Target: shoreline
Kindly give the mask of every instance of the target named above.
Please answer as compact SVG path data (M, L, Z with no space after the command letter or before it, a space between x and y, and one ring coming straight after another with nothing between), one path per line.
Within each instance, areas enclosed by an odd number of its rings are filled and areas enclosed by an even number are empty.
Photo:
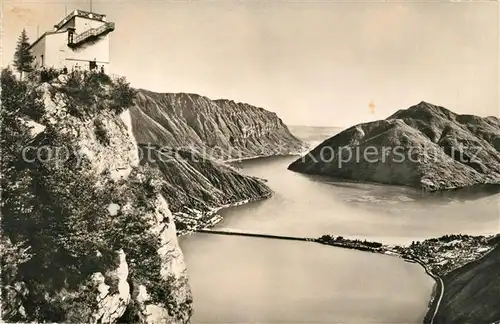
M200 223L195 225L195 227L187 230L178 230L178 238L186 235L191 235L197 231L195 230L212 228L221 222L224 218L216 213L224 209L236 207L247 204L253 202L260 201L272 197L273 192L272 191L264 195L252 198L248 198L231 203L212 208L212 209L202 214L202 215L199 219Z
M230 159L224 160L216 160L222 163L230 163L248 161L257 159L262 158L282 157L297 156L301 156L302 153L298 152L289 152L291 153L281 154L261 155L247 157Z
M241 206L242 205L270 198L274 193L272 190L265 194L257 197L244 199L231 203L211 208L211 209L205 212L202 212L198 210L190 210L199 215L199 217L197 217L185 212L178 212L173 214L174 218L176 218L181 214L188 215L195 219L197 224L196 224L191 228L184 230L177 230L177 236L180 237L193 234L197 230L202 229L213 228L223 220L223 216L216 214L223 209ZM231 163L257 159L261 158L293 156L300 154L298 153L288 153L290 154L278 155L264 155L233 159L225 160L214 160L215 162L227 165L228 167L235 168ZM266 184L267 179L265 179L253 176L256 179Z
M400 258L403 262L417 263L424 269L425 273L435 281L429 300L427 310L423 319L423 323L433 324L444 294L444 284L441 277L433 273L429 266L423 261L420 258L412 256L406 256L397 251L394 250L392 246L383 244L378 242L368 242L369 243L379 243L380 247L375 247L366 245L366 242L362 243L358 239L358 242L348 240L343 242L338 242L334 240L325 240L320 238L315 240L318 243L333 246L331 247L353 249L363 252L374 253Z
M440 305L444 295L444 284L442 278L438 275L434 274L431 268L433 264L427 264L416 256L405 256L391 249L379 250L376 248L364 246L351 246L337 243L333 244L324 242L320 242L315 240L316 242L334 247L344 248L357 250L361 252L366 252L384 254L390 256L395 256L406 262L417 263L422 267L427 275L435 281L427 303L427 309L421 322L433 324L440 308ZM217 226L224 218L217 214L220 210L240 206L251 202L258 201L269 198L273 192L268 193L268 194L253 198L245 199L216 207L204 213L200 220L200 224L185 231L179 232L179 236L183 236L189 234L193 234L196 230L203 229L209 229ZM231 164L266 158L279 157L285 157L300 156L302 153L287 153L289 154L251 156L242 158L238 158L226 160L219 160L216 162L228 164L233 167L239 167L236 165ZM408 186L402 186L414 190L418 188ZM349 179L341 179L348 182L353 181ZM380 185L388 185L383 183L372 183ZM266 179L258 179L264 182L266 182ZM456 187L448 191L457 190ZM390 246L384 244L385 249ZM358 181L364 183L366 181ZM440 268L436 268L439 272Z
M428 309L425 316L424 315L423 323L428 324L426 323L433 324L436 315L437 315L442 298L444 294L444 284L440 276L434 274L419 258L414 258L409 260L411 260L418 264L425 270L426 274L432 278L435 282L434 288L431 294L429 302ZM428 321L429 314L432 313L432 317ZM439 298L435 297L439 296Z

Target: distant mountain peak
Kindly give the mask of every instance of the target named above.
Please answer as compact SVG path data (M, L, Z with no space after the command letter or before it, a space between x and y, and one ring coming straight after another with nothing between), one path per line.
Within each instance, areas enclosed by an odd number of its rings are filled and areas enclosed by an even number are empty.
M408 118L424 120L429 120L435 118L442 118L450 120L454 120L457 115L451 111L441 106L430 103L425 101L421 101L421 102L406 109L401 109L392 115L387 118L387 120L392 119L403 119Z
M414 106L421 107L428 107L430 106L433 107L437 106L429 102L423 101L422 101L416 105Z
M386 119L356 125L345 130L326 140L307 154L290 165L288 169L304 173L326 175L348 179L411 186L431 191L464 187L479 184L500 184L500 121L491 117L484 118L477 116L456 114L446 108L423 101L418 104L398 111ZM365 153L375 151L376 159L367 158ZM325 156L325 152L334 152L329 156ZM350 154L344 153L350 150Z

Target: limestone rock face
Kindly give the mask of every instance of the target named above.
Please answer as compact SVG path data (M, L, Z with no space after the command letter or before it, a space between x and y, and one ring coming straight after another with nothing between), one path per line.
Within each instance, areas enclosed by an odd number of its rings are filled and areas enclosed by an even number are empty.
M90 164L93 172L100 174L105 171L118 175L126 177L131 170L131 167L137 166L139 162L139 157L137 149L137 144L131 132L127 126L130 122L130 115L128 110L124 111L119 118L113 113L109 111L103 111L96 117L83 120L73 116L65 109L65 97L63 93L57 92L53 95L50 94L50 85L46 83L42 85L44 92L44 103L46 110L46 124L56 128L58 132L69 135L76 140L61 149L61 154L76 153L85 158ZM63 148L66 152L62 151Z
M140 89L134 105L130 110L134 135L140 144L152 144L172 148L189 148L194 149L204 154L225 160L262 156L294 154L302 152L303 143L290 133L287 127L275 113L243 103L238 103L228 100L211 100L206 97L194 94L178 93L157 93Z
M93 314L93 319L96 323L99 319L103 323L114 323L123 313L130 300L130 289L128 281L129 270L124 251L120 249L119 254L120 262L118 268L113 271L109 274L118 280L118 291L115 293L110 293L110 286L105 283L105 277L100 273L96 273L92 276L92 280L97 284L97 288L99 292L98 301L98 311Z
M154 204L155 208L150 219L150 232L159 239L161 248L157 251L161 261L160 277L171 285L170 292L173 298L170 308L155 302L151 299L151 294L143 284L136 282L132 285L139 287L137 291L132 291L132 298L139 310L138 318L141 323L188 323L192 311L190 303L192 299L188 281L186 267L182 253L178 243L175 225L172 214L165 199L161 195L156 197Z
M458 188L480 184L500 184L500 120L496 117L481 118L477 116L456 114L442 107L422 102L405 110L400 110L386 119L353 126L328 139L290 165L288 169L302 173L326 175L344 179L410 186L430 191Z
M149 235L153 246L159 242L157 251L147 250L144 254L140 247L130 244L124 248L114 251L118 260L118 266L103 273L97 271L79 282L77 287L64 286L45 294L44 302L50 305L57 305L60 316L69 322L104 323L115 323L131 319L126 315L133 311L133 319L142 323L188 323L192 312L192 299L182 252L178 244L175 224L167 202L161 193L155 194L145 201L143 187L136 184L146 183L143 166L139 165L138 145L132 133L129 110L126 110L119 115L111 110L103 110L86 118L77 118L67 112L67 99L64 94L51 84L43 83L38 88L42 92L46 115L36 122L43 126L33 134L35 142L42 148L47 138L56 136L67 141L59 147L48 147L52 155L56 152L61 155L52 157L63 161L73 154L81 164L76 163L81 172L96 180L95 187L110 187L123 192L122 203L110 201L107 210L109 217L105 221L111 226L128 226L127 217L142 217L137 223L143 221L144 233L136 233L139 237ZM21 300L28 295L21 280L13 286L11 297ZM159 275L148 269L147 265L158 256L160 260ZM11 301L16 312L22 316L25 312L21 302ZM138 298L138 287L142 287L143 295L155 295L154 298ZM71 200L85 199L69 192L66 196ZM102 260L101 252L96 251L96 260ZM123 232L126 228L113 228L116 233ZM64 191L65 183L59 183L57 187ZM156 291L147 290L146 286L158 288ZM93 233L83 232L82 236L92 236ZM134 252L136 257L131 257L129 252ZM61 238L65 241L64 233L60 233ZM162 283L166 284L161 287L154 287ZM81 268L89 267L84 263Z

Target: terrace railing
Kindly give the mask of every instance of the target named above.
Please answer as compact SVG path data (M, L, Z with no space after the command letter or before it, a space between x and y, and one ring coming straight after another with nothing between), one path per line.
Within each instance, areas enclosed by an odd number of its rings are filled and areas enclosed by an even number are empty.
M97 28L92 28L84 32L74 36L73 41L73 42L67 45L71 46L77 46L92 38L98 37L108 33L114 30L116 25L112 22L107 22L101 26Z

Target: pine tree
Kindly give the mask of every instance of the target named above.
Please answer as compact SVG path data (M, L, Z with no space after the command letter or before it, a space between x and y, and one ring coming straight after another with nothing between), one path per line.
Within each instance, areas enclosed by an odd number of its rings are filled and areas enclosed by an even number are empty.
M33 69L33 65L34 57L30 51L29 47L30 45L28 37L24 28L18 39L18 42L14 56L14 65L16 69L20 74L22 80L22 72L31 72Z

